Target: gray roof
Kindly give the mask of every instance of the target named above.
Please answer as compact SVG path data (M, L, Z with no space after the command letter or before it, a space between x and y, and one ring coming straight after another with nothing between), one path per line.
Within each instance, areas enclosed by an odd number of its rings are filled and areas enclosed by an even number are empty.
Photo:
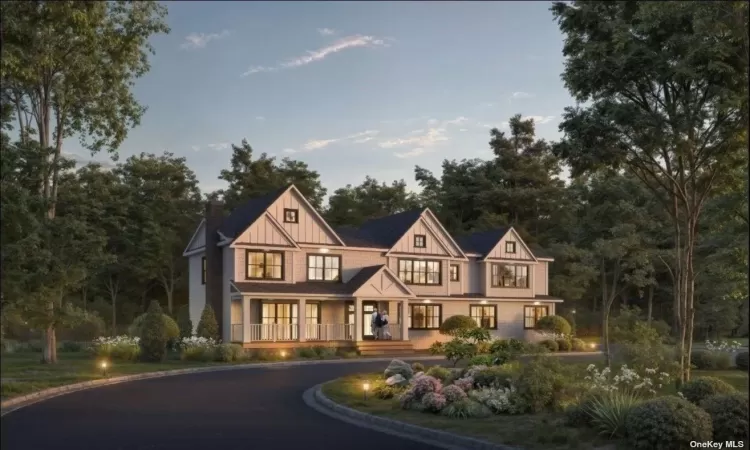
M230 214L224 219L219 231L228 238L236 238L259 218L291 185L288 185L259 197L252 198L245 203L232 210Z
M466 253L477 253L483 256L489 253L505 235L510 228L505 227L497 229L460 236L456 240L462 250Z

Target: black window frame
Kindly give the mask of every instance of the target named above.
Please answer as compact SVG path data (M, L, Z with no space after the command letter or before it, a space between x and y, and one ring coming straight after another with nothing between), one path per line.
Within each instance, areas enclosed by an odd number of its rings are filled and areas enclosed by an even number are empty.
M450 264L449 267L449 281L454 282L460 282L460 264ZM453 274L454 275L452 270L455 266L456 270L455 275L455 279L453 278Z
M431 260L411 258L397 258L397 276L404 284L422 286L443 286L442 273L442 261L438 260ZM419 272L415 272L414 267L415 262L425 262L425 283L414 282L414 274ZM427 282L428 278L427 273L437 273L438 277L438 283L431 283ZM438 263L438 268L437 272L427 270L429 266L429 263ZM406 270L402 271L401 266L401 262L410 263L411 270ZM401 276L402 272L410 274L409 280L406 280Z
M524 329L527 330L535 329L536 322L542 317L549 315L549 305L524 305L523 316L523 321ZM527 318L532 318L534 322L531 327L527 326ZM538 310L542 310L542 308L545 312L545 314L541 316L537 315L536 312ZM527 311L530 308L535 312L531 315L527 315Z
M245 263L246 272L245 276L247 280L264 280L283 281L285 278L285 255L283 251L271 251L263 250L247 249ZM264 254L263 271L263 277L250 277L250 253L260 254ZM267 276L268 258L268 254L277 254L281 256L280 273L280 277L278 278Z
M517 250L517 246L515 241L506 241L505 244L505 253L510 254L515 254ZM509 250L509 245L512 245L512 250Z
M322 312L322 306L321 302L317 301L306 301L305 306L305 320L306 324L310 323L321 324ZM315 322L310 322L309 320L310 318L307 313L308 306L312 306L310 305L316 306L317 314L315 318Z
M284 208L283 213L283 222L286 223L293 223L298 224L299 222L299 211L298 209L288 208ZM294 220L287 220L287 213L289 212L293 212L294 214Z
M497 305L493 304L469 304L469 315L473 320L479 318L478 325L480 327L489 330L498 330L497 311ZM484 326L481 322L482 317L491 317L491 324L488 326ZM484 310L492 310L492 316L484 316ZM479 315L474 315L474 309L479 307L482 313Z
M443 321L443 315L442 304L438 303L427 303L423 304L412 304L408 305L408 329L413 330L438 330ZM424 327L413 327L414 323L413 319L414 315L414 308L425 308L424 317ZM427 326L428 322L427 317L433 318L437 317L437 324L433 326ZM434 313L428 316L428 312L429 308L437 308L438 312L436 316Z
M521 264L492 263L490 267L490 279L492 288L526 289L530 288L529 272L530 273L529 265ZM502 276L503 267L510 267L514 268L513 273L513 285L507 286L505 285L504 281L506 277ZM526 286L518 286L518 282L519 276L516 269L523 266L526 270L526 276L525 274ZM498 269L497 277L494 271L496 266Z
M207 274L207 263L206 256L202 256L201 261L201 285L205 285L206 284Z
M306 277L307 281L314 282L337 283L342 283L342 256L340 255L320 253L308 253L306 256ZM310 278L310 265L311 257L323 257L323 279L319 280ZM326 258L338 258L338 278L333 280L325 280Z
M414 248L426 248L426 235L422 234L415 234L413 244L414 244ZM422 244L423 245L418 245L418 238L421 238Z

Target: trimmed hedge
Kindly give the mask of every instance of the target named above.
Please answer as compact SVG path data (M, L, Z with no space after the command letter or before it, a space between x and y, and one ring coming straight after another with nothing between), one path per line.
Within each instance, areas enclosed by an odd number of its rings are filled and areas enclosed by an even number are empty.
M541 317L536 323L535 329L536 330L559 334L570 335L572 331L571 325L569 323L565 318L555 315Z
M718 394L725 394L732 393L736 391L733 386L718 378L714 377L698 377L687 382L679 389L685 399L695 404L698 404L705 399L710 396Z
M627 417L625 427L627 443L632 450L662 450L689 449L691 441L704 442L710 441L713 435L712 420L709 414L690 402L673 396L656 398L645 402L631 409Z
M177 323L168 315L162 313L162 319L164 323L164 327L167 334L167 340L176 340L180 338L180 329ZM128 328L128 335L136 337L142 337L143 326L148 313L138 316Z
M734 393L730 394L721 394L708 397L700 403L700 407L704 410L711 416L713 424L713 439L716 441L728 441L732 440L737 441L747 440L750 433L748 415L748 410L749 404L747 395L739 393Z
M453 335L458 332L464 330L469 330L477 327L477 324L475 320L469 316L463 315L455 315L445 319L439 328L439 333L443 335Z

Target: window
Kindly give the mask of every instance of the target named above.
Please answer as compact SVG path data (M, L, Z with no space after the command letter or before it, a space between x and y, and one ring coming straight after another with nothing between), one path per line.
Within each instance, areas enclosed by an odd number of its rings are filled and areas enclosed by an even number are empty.
M476 322L479 327L486 329L497 329L496 310L497 310L496 305L470 305L470 315Z
M433 305L409 305L409 329L438 329L442 321L442 306L437 304Z
M246 279L265 279L282 280L284 275L283 266L284 256L282 252L266 252L262 251L248 250L246 256L247 262Z
M202 269L201 267L202 274L201 272L201 284L204 285L206 284L207 267L206 258L205 256L201 258Z
M287 303L262 303L261 322L264 326L260 326L260 340L298 340L298 305Z
M425 248L426 246L426 236L424 235L415 235L414 238L414 247L417 248Z
M510 241L509 241L505 243L505 252L511 254L512 254L516 253L516 242Z
M316 302L317 303L306 303L305 308L305 319L307 324L317 324L321 323L321 314L320 304Z
M341 265L341 256L335 255L328 256L307 254L307 277L309 281L340 281Z
M441 285L441 261L435 261L415 260L407 259L398 259L398 276L405 284L422 285Z
M524 329L531 329L535 328L536 323L540 318L548 315L548 306L524 306Z
M520 265L492 264L491 269L491 283L492 287L505 287L528 288L528 266Z
M460 269L460 266L455 264L451 264L453 265L450 265L450 281L455 282L456 282L460 281L459 273Z
M296 209L289 209L285 208L284 211L284 222L287 223L298 223L298 210Z

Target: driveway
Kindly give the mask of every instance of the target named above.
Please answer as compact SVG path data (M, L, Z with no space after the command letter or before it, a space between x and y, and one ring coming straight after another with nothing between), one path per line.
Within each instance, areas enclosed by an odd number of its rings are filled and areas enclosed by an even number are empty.
M173 449L178 450L268 450L279 449L372 450L435 450L435 448L338 421L321 414L306 406L302 399L303 392L315 384L349 374L383 370L387 363L370 363L313 365L281 368L255 369L186 375L138 381L83 391L58 397L29 406L4 416L1 425L3 450L103 450Z

